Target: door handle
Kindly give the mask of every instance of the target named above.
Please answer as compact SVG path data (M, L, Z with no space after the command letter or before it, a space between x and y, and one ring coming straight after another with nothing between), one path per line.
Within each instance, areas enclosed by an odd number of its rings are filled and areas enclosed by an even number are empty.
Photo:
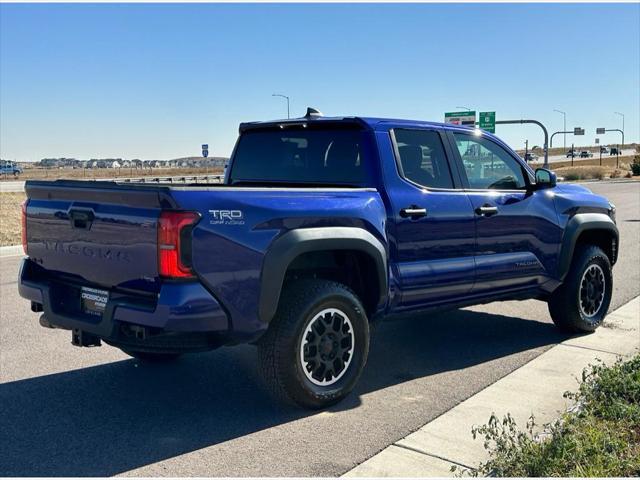
M408 218L415 219L427 216L427 212L426 208L421 208L417 206L413 205L410 207L404 208L400 210L400 216L403 218Z
M483 205L483 206L476 208L475 213L480 216L484 216L489 217L498 213L498 208L495 206L487 205Z

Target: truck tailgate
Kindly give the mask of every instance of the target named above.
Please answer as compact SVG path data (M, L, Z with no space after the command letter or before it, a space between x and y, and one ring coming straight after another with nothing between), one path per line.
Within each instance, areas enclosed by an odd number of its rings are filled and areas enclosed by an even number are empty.
M27 251L30 258L48 270L77 277L89 283L110 288L117 287L151 291L159 291L157 239L157 221L162 207L173 208L173 201L165 188L156 186L129 186L106 182L63 181L49 182L27 181L25 188L28 198L26 213Z

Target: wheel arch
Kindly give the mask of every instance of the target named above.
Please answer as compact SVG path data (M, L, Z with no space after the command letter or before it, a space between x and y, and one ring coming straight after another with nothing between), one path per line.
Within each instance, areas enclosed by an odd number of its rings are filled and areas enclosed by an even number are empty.
M581 243L595 245L599 247L604 251L612 265L616 262L618 253L619 239L619 232L613 220L607 215L603 213L584 213L575 215L568 221L564 232L559 256L558 269L558 276L563 281L569 270L575 251L577 245Z
M377 297L374 306L379 307L385 304L388 296L388 283L387 254L384 245L374 236L369 232L361 228L353 227L318 227L291 230L274 240L265 255L262 268L258 312L260 320L266 323L270 322L276 312L280 299L286 275L289 269L297 260L309 254L332 253L339 252L343 253L354 252L366 258L375 272Z

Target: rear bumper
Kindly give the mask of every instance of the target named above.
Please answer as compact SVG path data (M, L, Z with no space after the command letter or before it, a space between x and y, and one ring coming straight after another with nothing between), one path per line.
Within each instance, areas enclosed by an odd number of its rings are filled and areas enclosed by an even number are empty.
M120 326L132 326L145 327L149 332L155 335L166 333L185 333L220 334L224 337L229 331L229 322L226 314L214 297L199 282L164 283L157 296L138 296L127 293L111 292L104 314L99 318L83 314L79 308L78 285L56 280L53 276L43 275L43 270L28 258L23 260L20 268L18 289L20 296L41 305L46 322L57 328L83 331L104 339L118 339L122 332Z

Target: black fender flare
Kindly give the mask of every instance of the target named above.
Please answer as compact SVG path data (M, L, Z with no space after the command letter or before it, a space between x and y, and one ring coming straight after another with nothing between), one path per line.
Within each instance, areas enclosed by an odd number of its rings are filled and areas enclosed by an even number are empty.
M364 229L355 227L319 227L317 228L304 228L291 230L274 240L269 247L264 257L261 275L261 286L258 311L260 320L266 323L270 322L276 312L286 272L292 261L301 254L317 251L344 250L351 250L360 251L371 257L376 266L377 279L380 295L378 306L382 305L386 302L388 291L387 253L384 245L374 236Z
M612 219L607 214L601 213L581 213L575 215L568 221L563 234L558 263L558 277L563 281L569 270L574 253L577 240L581 234L587 231L594 230L606 231L611 235L615 241L614 252L614 258L611 259L611 263L614 264L617 256L617 250L619 243L619 233L617 227Z

